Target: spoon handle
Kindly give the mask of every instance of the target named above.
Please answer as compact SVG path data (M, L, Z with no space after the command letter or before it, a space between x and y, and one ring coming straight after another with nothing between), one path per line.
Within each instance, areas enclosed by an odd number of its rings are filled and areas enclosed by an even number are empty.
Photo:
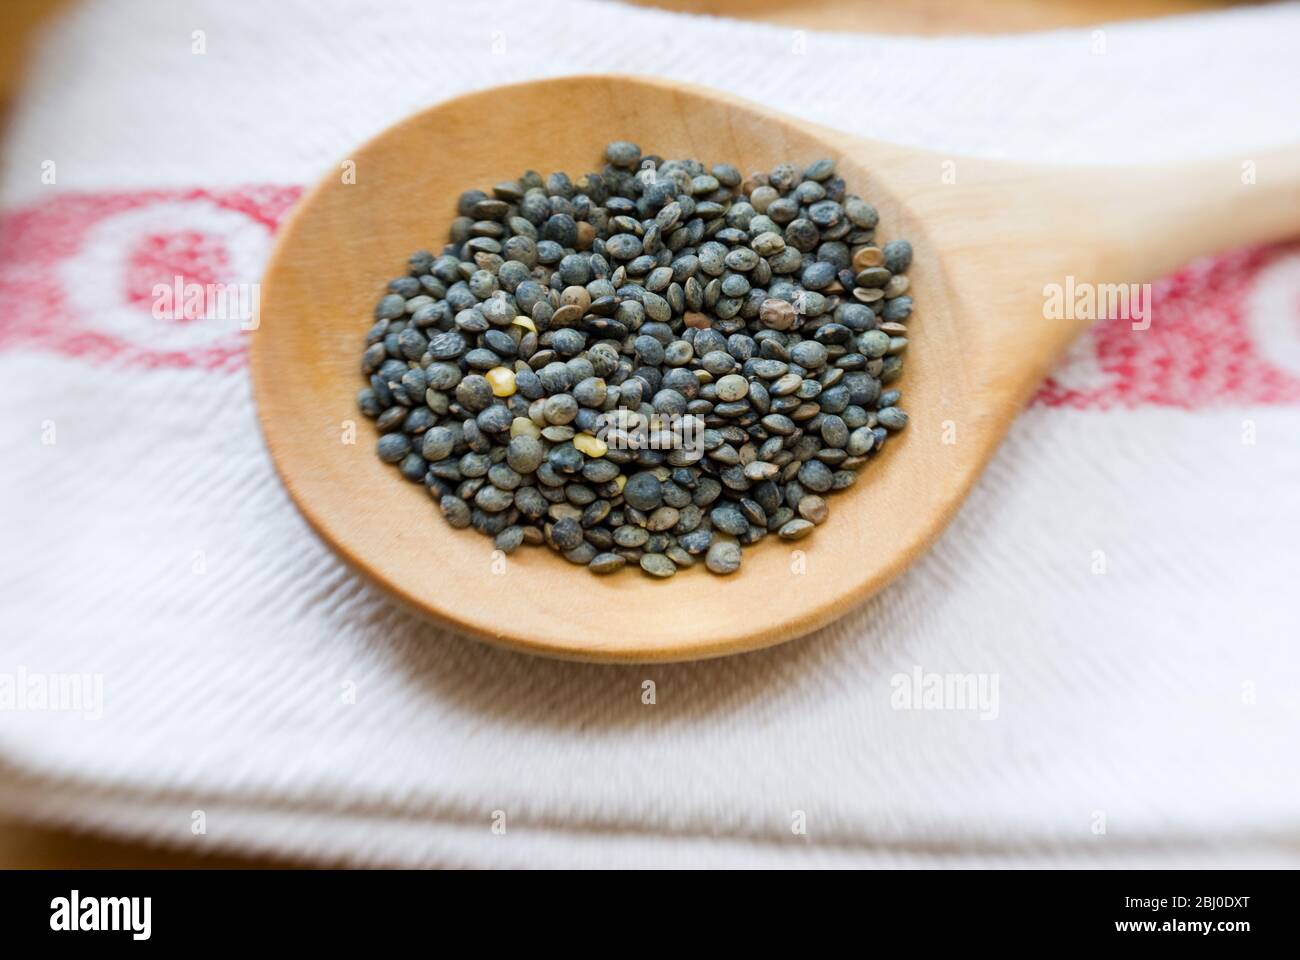
M1096 212L1088 219L1094 230L1100 231L1098 248L1107 252L1099 265L1100 272L1119 281L1138 282L1156 279L1199 255L1300 236L1300 144L1246 156L1198 162L1164 168L1144 167L1119 168L1092 176L1083 194Z
M916 271L942 261L945 284L964 314L953 330L963 362L953 368L979 371L968 395L986 398L989 411L1004 409L1006 397L1025 401L1070 343L1117 302L1139 330L1151 321L1144 285L1201 255L1300 235L1300 144L1239 157L1162 166L1049 166L943 156L889 145L860 143L855 151L887 185L898 203L882 213L882 222L911 223L911 235L919 239Z

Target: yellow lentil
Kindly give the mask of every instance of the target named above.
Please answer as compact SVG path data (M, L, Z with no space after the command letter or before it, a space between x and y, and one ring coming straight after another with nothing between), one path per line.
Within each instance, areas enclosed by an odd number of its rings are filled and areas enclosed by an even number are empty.
M535 439L541 436L541 429L537 425L527 418L521 417L516 417L513 421L510 430L510 434L511 438L522 436L528 436Z
M575 448L585 455L591 457L603 457L607 452L608 448L605 442L590 434L578 434L572 441Z
M513 395L516 390L516 380L515 373L507 367L497 367L490 370L484 375L491 388L495 397L507 397Z

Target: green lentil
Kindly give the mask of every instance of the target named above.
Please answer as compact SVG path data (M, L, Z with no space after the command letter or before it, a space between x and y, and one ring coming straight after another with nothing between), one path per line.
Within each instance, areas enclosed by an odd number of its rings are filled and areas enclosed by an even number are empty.
M609 143L603 168L577 178L533 173L461 194L445 248L411 256L407 274L389 281L367 323L357 407L377 425L377 453L409 480L424 483L452 527L478 529L507 554L527 545L547 544L574 563L606 575L634 562L651 576L668 578L703 555L708 570L724 576L740 569L742 549L772 532L795 541L829 519L826 494L846 488L908 419L895 389L909 341L911 245L904 239L876 240L880 215L870 203L850 193L830 157L743 178L735 166L651 157L657 178L641 179L642 151L634 142ZM603 416L617 410L684 416L703 430L703 451L630 444Z
M616 572L624 567L627 561L623 556L610 552L597 554L588 564L588 568L594 573L603 575Z
M730 541L718 541L708 548L705 562L707 569L716 574L725 575L732 573L739 569L741 565L742 553L740 546Z
M655 577L664 578L673 576L677 571L677 566L665 554L647 553L640 558L640 566L647 573Z

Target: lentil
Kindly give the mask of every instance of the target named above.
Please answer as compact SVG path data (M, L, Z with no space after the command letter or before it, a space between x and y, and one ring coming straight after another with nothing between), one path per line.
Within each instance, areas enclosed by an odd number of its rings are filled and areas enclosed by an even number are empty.
M712 544L708 549L705 562L707 569L716 574L725 575L732 573L740 568L742 553L740 546L728 541L719 541Z
M906 239L877 240L878 211L848 189L829 157L744 178L734 166L646 156L634 142L609 143L603 169L577 178L533 173L461 194L447 244L439 253L417 252L378 300L364 340L358 408L377 425L377 454L410 481L424 483L451 527L478 529L506 553L543 543L595 574L611 574L632 562L652 577L667 578L698 561L718 576L740 569L743 549L771 532L786 540L801 540L830 517L825 494L846 488L908 418L891 383L900 377L914 305L907 274L914 252ZM701 446L632 443L609 413L670 414L699 429ZM642 163L653 164L657 177L642 179ZM674 438L656 426L650 439Z

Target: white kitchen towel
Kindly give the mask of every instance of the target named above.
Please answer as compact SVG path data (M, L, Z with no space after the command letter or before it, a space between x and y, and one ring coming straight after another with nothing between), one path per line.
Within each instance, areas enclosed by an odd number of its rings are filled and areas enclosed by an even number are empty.
M497 650L413 618L346 570L298 517L275 477L254 421L241 333L232 325L154 320L150 293L157 282L255 282L277 225L302 191L362 140L424 104L495 83L591 70L646 73L712 85L859 134L959 153L1105 163L1251 153L1298 137L1300 9L1292 5L1018 37L925 39L819 34L590 2L83 2L47 36L11 125L0 176L0 810L40 820L188 849L258 852L318 862L419 865L790 865L1295 864L1300 855L1297 539L1300 522L1300 243L1201 260L1156 285L1152 328L1102 322L1022 416L949 531L909 574L818 634L764 652L705 663L626 667L560 663Z

